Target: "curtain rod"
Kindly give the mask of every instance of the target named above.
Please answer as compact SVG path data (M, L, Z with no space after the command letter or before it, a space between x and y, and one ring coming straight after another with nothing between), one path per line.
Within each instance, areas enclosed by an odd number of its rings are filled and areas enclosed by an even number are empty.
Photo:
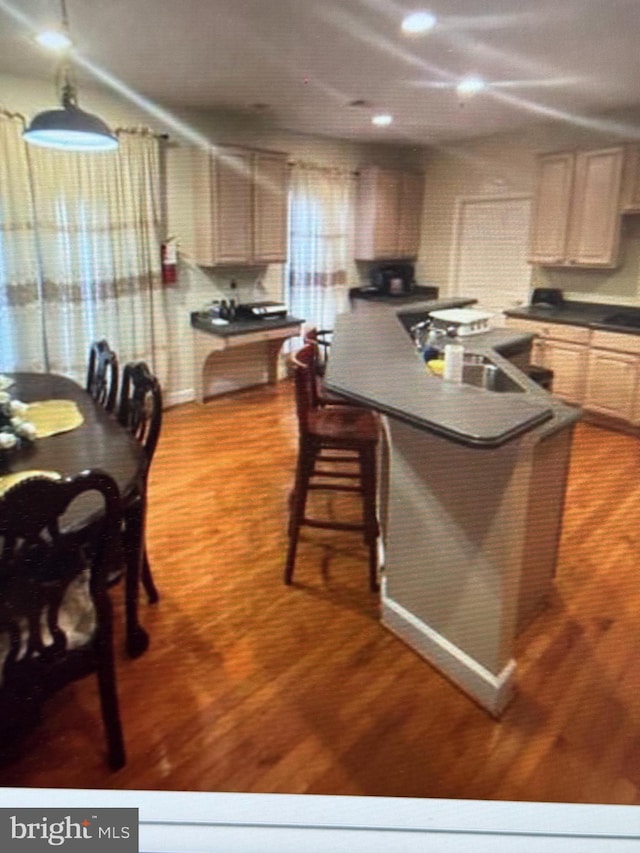
M304 160L287 160L287 166L299 166L313 168L319 171L325 170L326 171L332 171L341 172L355 176L357 176L361 173L357 170L352 170L338 166L334 166L316 163Z
M147 135L160 140L168 140L171 138L167 132L157 133L147 127L141 125L139 126L123 126L114 128L116 133L129 133L134 134Z
M142 126L133 127L129 126L127 127L120 127L116 128L116 132L123 132L147 134L157 139L165 141L170 140L170 136L167 132L155 133L149 128ZM26 125L27 123L27 118L21 112L12 111L0 106L0 116L11 119L18 119Z
M27 122L27 119L22 113L10 111L4 108L5 107L0 107L0 115L10 119L18 119L22 121L26 126Z

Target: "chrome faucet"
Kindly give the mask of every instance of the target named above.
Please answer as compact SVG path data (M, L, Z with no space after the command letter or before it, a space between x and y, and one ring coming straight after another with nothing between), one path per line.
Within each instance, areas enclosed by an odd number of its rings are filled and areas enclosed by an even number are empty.
M424 331L430 328L432 324L432 319L429 317L411 326L409 331L417 348L421 350L423 349L425 344L424 335Z

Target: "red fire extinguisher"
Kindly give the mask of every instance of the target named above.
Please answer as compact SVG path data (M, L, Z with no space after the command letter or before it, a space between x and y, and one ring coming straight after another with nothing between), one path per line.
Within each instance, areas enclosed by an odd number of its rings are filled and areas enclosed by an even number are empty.
M161 244L161 277L163 285L174 284L177 280L177 240L173 237L169 237Z

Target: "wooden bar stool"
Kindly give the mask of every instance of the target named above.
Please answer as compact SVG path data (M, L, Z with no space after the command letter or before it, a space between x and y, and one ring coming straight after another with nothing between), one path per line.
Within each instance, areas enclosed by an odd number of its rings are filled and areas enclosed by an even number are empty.
M293 358L296 407L299 430L299 447L295 484L290 500L289 543L284 576L285 584L292 584L300 528L304 525L309 527L362 532L369 549L369 586L372 591L378 591L377 568L377 541L379 530L376 512L376 450L379 438L379 424L377 416L373 412L361 407L319 405L316 400L315 387L317 350L314 342L308 342ZM362 523L355 523L309 518L306 514L307 497L310 490L330 490L359 493L362 498Z
M332 405L357 405L326 389L323 378L326 370L331 339L334 330L326 329L319 330L315 327L310 327L304 335L304 344L311 344L315 345L314 373L315 377L313 387L314 394L313 405L327 406Z

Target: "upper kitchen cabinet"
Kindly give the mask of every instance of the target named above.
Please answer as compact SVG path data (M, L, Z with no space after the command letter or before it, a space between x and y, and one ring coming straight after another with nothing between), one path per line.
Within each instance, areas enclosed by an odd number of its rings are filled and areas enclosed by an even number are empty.
M193 148L169 149L167 168L169 231L178 238L182 250L198 264L203 266L260 264L285 261L287 253L287 198L288 168L286 154L219 147L214 152Z
M599 150L555 153L540 156L538 163L538 178L531 225L530 261L541 265L587 267L613 267L617 265L621 224L621 196L623 169L625 164L625 147L619 146Z
M417 257L419 251L424 182L423 174L368 166L362 169L358 176L356 202L355 259L364 261L410 259Z
M287 261L287 203L289 166L285 155L262 152L254 152L253 159L253 259L263 263Z
M566 256L568 226L573 184L574 155L571 151L539 156L536 191L532 214L529 258L531 262L542 264L561 264Z

